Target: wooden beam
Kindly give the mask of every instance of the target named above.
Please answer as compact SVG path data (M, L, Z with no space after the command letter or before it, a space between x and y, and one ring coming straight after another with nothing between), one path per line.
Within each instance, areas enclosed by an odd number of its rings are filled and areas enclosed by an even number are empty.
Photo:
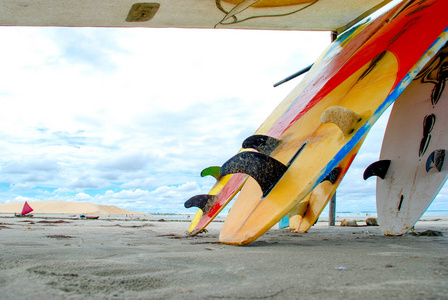
M336 191L329 202L329 218L328 225L331 226L335 226L335 219L336 201ZM337 32L333 31L332 33L331 31L331 42L334 42L337 38Z

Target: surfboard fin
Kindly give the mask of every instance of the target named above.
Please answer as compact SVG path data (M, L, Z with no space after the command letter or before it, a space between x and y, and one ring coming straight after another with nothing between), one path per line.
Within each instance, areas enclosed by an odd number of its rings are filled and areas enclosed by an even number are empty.
M339 106L333 106L328 108L322 113L321 118L321 123L332 123L338 126L345 136L349 135L349 134L353 133L356 123L360 122L362 118L358 114L351 110L347 108Z
M284 164L269 156L258 152L242 152L229 159L221 168L221 176L238 173L244 173L254 178L260 186L263 193L263 197L265 197L275 185L287 170L287 168Z
M204 212L206 211L207 203L216 196L212 195L206 194L200 194L202 195L197 195L192 197L189 199L184 203L184 207L187 208L196 207L200 209Z
M209 176L213 176L216 180L219 180L221 176L220 175L220 167L218 166L210 166L212 167L205 168L201 173L201 177Z
M268 155L280 144L280 140L279 140L275 138L264 135L253 135L244 140L242 146L244 148L250 148L255 149L259 152Z
M432 168L436 168L439 172L441 172L445 157L445 150L443 149L439 149L441 150L436 150L431 153L428 158L426 164L426 171L429 172Z
M386 174L387 174L391 161L389 160L382 160L375 162L368 166L364 172L363 177L364 180L366 180L370 177L375 176L381 177L379 178L384 179Z
M335 167L322 181L322 182L327 181L331 182L333 184L335 183L341 170L341 168L339 167Z

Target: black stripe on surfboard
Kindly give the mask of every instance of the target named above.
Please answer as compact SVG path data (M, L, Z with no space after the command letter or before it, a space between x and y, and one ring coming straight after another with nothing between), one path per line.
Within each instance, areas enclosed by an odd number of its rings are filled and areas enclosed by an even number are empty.
M405 196L401 195L400 200L398 207L398 211L400 211L401 210L404 199L404 197Z

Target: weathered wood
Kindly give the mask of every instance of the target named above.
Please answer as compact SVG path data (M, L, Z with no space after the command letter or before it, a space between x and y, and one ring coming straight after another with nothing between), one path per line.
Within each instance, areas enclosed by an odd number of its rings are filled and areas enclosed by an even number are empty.
M328 225L331 226L335 226L335 219L336 201L336 192L332 197L329 202L329 218Z

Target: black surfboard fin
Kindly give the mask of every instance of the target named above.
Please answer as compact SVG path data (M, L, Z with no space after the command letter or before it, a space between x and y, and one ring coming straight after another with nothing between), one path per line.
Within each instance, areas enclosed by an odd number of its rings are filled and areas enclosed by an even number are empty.
M366 180L370 177L375 176L381 177L379 178L384 179L386 174L387 174L391 161L389 160L380 160L376 162L375 162L368 166L364 172L363 177L365 181Z
M436 168L440 173L441 171L444 163L445 157L445 152L447 152L443 149L439 149L441 150L436 150L431 153L428 158L426 164L426 171L429 172L432 168Z
M213 176L216 180L219 180L221 176L220 175L220 168L222 167L216 166L210 166L212 167L205 168L201 173L201 177L209 176Z
M351 110L347 108L339 106L333 106L328 108L322 113L321 118L321 123L332 123L338 126L344 135L346 136L353 133L356 124L361 121L362 118L358 114Z
M333 184L335 183L341 170L341 167L336 167L320 182L328 181L332 183Z
M242 146L244 148L250 148L255 149L259 152L268 155L280 144L280 140L279 140L275 138L264 135L253 135L244 140Z
M258 152L242 152L229 159L221 168L221 176L238 173L244 173L254 178L260 186L263 193L263 197L265 197L275 185L287 170L287 168L284 164L269 156Z
M184 203L184 207L187 208L196 207L204 211L206 210L207 204L207 203L216 196L212 195L206 194L201 194L199 195L193 196Z

